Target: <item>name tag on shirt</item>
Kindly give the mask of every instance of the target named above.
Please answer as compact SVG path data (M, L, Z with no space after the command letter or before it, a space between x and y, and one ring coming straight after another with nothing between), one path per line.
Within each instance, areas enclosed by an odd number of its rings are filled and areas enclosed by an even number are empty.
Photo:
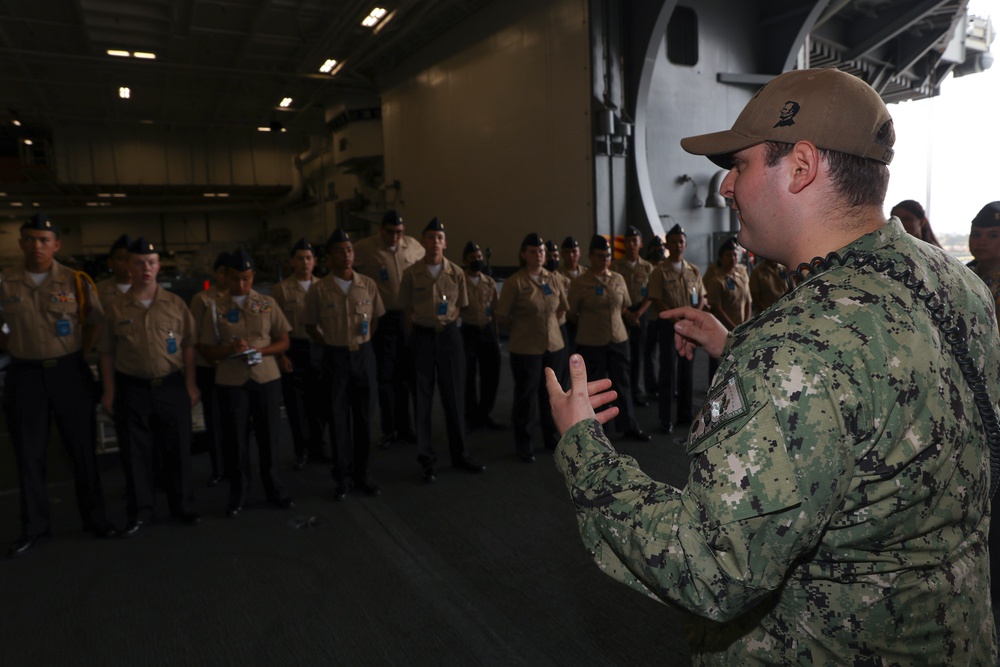
M239 323L239 309L230 309L227 314L227 321L231 323Z
M60 337L70 336L71 332L71 324L69 320L65 319L61 319L56 321L56 335Z
M543 283L542 286L543 295L548 296L553 294L553 292L551 288L547 283Z
M389 279L389 274L387 268L383 266L380 270L379 274L381 282L382 281L388 281Z
M605 292L604 286L600 285L599 285L595 287L595 294L598 296L604 296Z

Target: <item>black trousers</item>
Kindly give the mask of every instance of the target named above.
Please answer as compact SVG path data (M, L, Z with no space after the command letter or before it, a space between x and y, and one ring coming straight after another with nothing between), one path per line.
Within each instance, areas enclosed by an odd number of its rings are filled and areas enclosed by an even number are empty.
M498 336L495 325L491 322L484 327L478 327L463 324L461 330L465 356L466 373L465 392L465 416L467 425L481 423L489 418L495 405L499 387L501 356ZM479 382L477 392L477 369Z
M678 395L677 399L676 418L678 422L690 422L692 414L693 388L693 362L678 355L674 343L674 327L671 321L661 319L659 327L659 350L660 356L658 408L661 425L665 427L671 425L671 416L675 387Z
M658 371L656 363L659 358L659 330L661 321L656 314L648 318L646 329L646 341L643 352L644 356L643 372L644 376L644 386L647 396L658 392Z
M217 385L223 418L225 465L226 474L230 484L230 504L245 504L251 481L251 471L249 447L249 433L251 418L257 446L261 480L268 500L274 502L288 498L287 493L278 478L275 461L279 440L281 391L278 379L262 384L252 380L240 386Z
M125 473L127 496L127 513L130 520L148 520L155 513L154 457L160 464L159 480L167 493L171 512L194 512L193 484L191 466L191 406L182 372L176 372L159 381L143 380L119 373L115 373L115 424L120 453Z
M47 450L50 437L50 424L53 416L64 447L72 463L77 506L85 529L104 528L107 524L104 501L95 459L96 401L95 379L81 354L77 353L46 362L13 359L6 371L3 405L17 463L20 491L20 511L22 535L30 538L50 531L50 518L47 491Z
M208 366L196 366L196 383L200 392L204 420L205 430L201 437L203 438L210 457L213 477L221 477L224 473L223 438L219 402L215 381L216 368Z
M619 409L619 415L615 420L616 428L620 431L641 430L635 416L631 387L629 351L629 340L618 343L611 343L601 346L593 346L577 345L577 352L582 356L587 367L588 382L606 378L611 378L614 387L618 392L618 397L614 403Z
M291 338L289 347L285 354L292 364L292 373L283 373L281 377L282 393L293 441L295 456L301 458L306 455L319 460L323 454L323 427L320 415L326 414L329 403L328 385L321 381L320 368L315 357L319 353L314 351L315 346L310 340Z
M440 331L414 326L411 346L416 367L416 430L418 449L418 461L425 467L433 466L437 460L432 445L431 415L435 376L445 414L451 459L453 464L466 457L464 411L465 357L458 328L454 323Z
M352 351L345 347L323 346L323 376L329 384L330 408L336 416L332 428L334 451L333 477L340 485L348 478L363 480L368 478L368 466L371 444L371 411L376 398L377 383L375 354L371 343L364 343L356 350Z
M537 355L510 354L510 362L514 383L514 398L511 417L513 427L515 450L520 454L530 454L534 448L533 435L537 425L541 424L543 445L547 449L555 449L560 437L553 421L545 379L544 368L551 367L559 379L566 374L568 356L565 348L555 352L547 352Z
M629 354L631 389L632 398L642 395L640 388L640 381L643 377L642 372L645 354L647 327L648 318L646 313L642 314L637 327L627 326Z
M407 353L408 347L402 319L402 311L387 311L380 319L373 337L377 366L378 396L381 428L384 436L411 429L409 403L414 389L414 367L412 357Z

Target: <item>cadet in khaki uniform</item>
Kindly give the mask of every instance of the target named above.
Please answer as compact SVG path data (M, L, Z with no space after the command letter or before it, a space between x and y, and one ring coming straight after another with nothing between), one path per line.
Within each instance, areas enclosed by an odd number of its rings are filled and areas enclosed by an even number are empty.
M756 315L764 311L788 292L788 285L786 268L776 262L766 259L761 259L754 267L749 276L749 286L753 311Z
M627 329L629 341L630 371L632 398L634 404L643 407L649 404L648 400L642 393L639 386L642 375L643 359L646 344L647 324L646 313L651 304L648 294L648 286L654 266L639 255L643 244L639 230L633 226L629 226L625 235L625 251L623 256L611 263L611 270L622 275L627 285L632 304L623 316Z
M383 448L399 441L415 442L416 438L411 427L409 402L413 393L414 374L413 361L407 353L406 334L399 294L403 272L423 258L424 250L418 239L405 235L403 220L395 210L385 212L379 233L359 241L355 246L355 259L354 270L375 280L386 311L377 328L378 332L373 340L378 368L378 390Z
M565 278L564 283L568 295L568 285L586 270L586 267L580 266L579 261L581 254L579 243L574 237L568 236L562 241L560 257L561 262L556 272ZM566 359L575 349L576 323L565 319L565 314L562 319L565 331L567 344ZM561 383L564 378L560 377Z
M280 374L275 357L287 350L290 325L274 300L253 290L254 261L242 248L228 257L227 294L210 303L199 329L199 350L208 361L217 363L216 380L223 422L225 470L230 483L230 494L226 514L234 518L242 512L250 485L249 430L251 418L257 444L261 479L268 502L283 509L294 508L294 503L279 480L275 460L279 442L281 393Z
M101 404L108 413L113 415L126 479L128 523L123 534L131 537L153 518L155 507L154 458L162 463L161 480L167 491L171 515L188 524L198 523L200 518L194 507L191 465L191 410L199 399L194 362L196 336L194 318L183 300L178 296L158 287L156 280L160 265L157 249L141 236L129 245L132 290L106 302L105 319L100 346L103 393Z
M503 429L505 427L493 420L491 414L498 393L501 357L499 341L495 323L495 316L498 294L495 280L483 272L483 253L478 245L470 240L463 250L469 305L461 310L462 325L461 330L466 362L465 407L466 426L469 431L479 428ZM479 385L477 393L477 367L479 372Z
M515 452L521 460L529 463L535 460L533 452L533 433L540 418L544 447L554 449L559 437L551 417L548 398L544 385L544 367L551 367L559 377L566 364L566 347L558 322L567 310L566 295L562 288L562 283L543 267L546 255L543 241L537 233L530 233L523 239L518 256L522 268L504 282L497 308L497 319L500 326L509 330L509 347L511 369L515 386L511 420L513 425Z
M592 381L609 377L620 392L615 404L620 409L616 424L626 438L646 443L652 438L640 428L634 413L629 372L629 344L624 319L632 302L626 282L621 275L608 269L611 258L611 247L606 237L594 234L589 247L590 269L571 282L568 299L568 315L578 323L577 351L587 363L589 377Z
M444 225L435 217L424 228L421 240L425 253L423 260L404 271L398 298L405 311L405 320L412 328L412 350L416 365L416 415L418 462L422 465L424 482L436 481L436 456L433 450L431 436L431 414L435 374L437 378L446 420L452 466L469 472L483 472L486 468L468 458L465 439L464 408L465 362L461 336L458 331L457 321L461 309L469 306L465 274L460 267L444 257L446 238Z
M659 269L654 272L650 282L649 295L657 312L688 305L700 309L705 307L705 290L699 269L683 259L686 243L686 234L678 223L667 232L665 244L669 254ZM676 424L683 425L691 423L693 396L693 361L677 355L674 343L674 330L672 322L664 320L659 324L659 353L660 357L658 406L661 429L668 434L673 431L673 422L671 416L675 385L678 393Z
M304 317L306 295L316 280L313 274L315 259L313 246L303 237L291 248L292 275L278 283L272 290L272 295L291 325L289 350L277 358L282 377L283 398L292 434L296 460L294 466L297 470L302 469L308 460L320 461L324 459L323 448L323 428L320 416L328 409L319 375L319 348L313 345L306 331Z
M307 295L302 317L306 331L317 344L323 346L323 379L330 385L328 393L332 400L327 407L336 417L333 430L335 496L338 501L344 499L353 488L372 496L378 496L380 491L368 471L371 442L370 418L377 388L376 361L371 340L380 317L385 313L375 280L353 271L353 245L347 233L338 228L328 239L326 260L330 273L323 279L315 283Z
M543 265L546 271L548 271L553 281L558 283L564 294L568 294L569 286L572 280L570 277L559 272L560 260L560 249L551 239L544 242L544 246L546 254L546 258ZM566 345L567 355L570 348L569 322L568 322L565 312L558 320L561 334ZM564 381L567 378L559 377L560 381Z
M113 274L98 281L95 286L99 297L103 305L107 304L108 300L128 291L131 286L131 275L129 269L129 254L127 249L131 241L128 235L122 234L110 246L107 264Z
M8 556L19 556L32 549L40 538L49 535L50 523L46 481L46 458L50 434L50 421L53 416L74 470L76 500L85 530L99 537L112 537L117 533L107 520L95 456L96 382L82 354L92 348L99 334L103 311L92 284L53 259L60 247L57 229L45 214L36 214L20 228L19 246L25 258L24 265L5 272L0 287L3 327L0 331L0 349L12 355L6 372L3 400L8 429L16 457L20 490L21 539L12 546Z
M218 395L215 384L216 364L207 361L196 348L195 356L197 385L200 393L205 429L204 436L213 471L207 485L213 487L223 480L224 459L222 451L222 429ZM196 294L191 298L190 309L198 328L204 320L205 314L209 307L209 303L222 297L226 292L226 277L228 258L228 253L220 252L213 263L214 285Z
M647 311L646 341L644 352L643 372L645 392L647 399L656 399L658 395L658 369L657 365L659 341L659 331L660 321L654 307L652 315ZM646 258L652 266L650 280L652 275L663 264L665 257L663 242L659 235L653 235L645 245L646 249Z

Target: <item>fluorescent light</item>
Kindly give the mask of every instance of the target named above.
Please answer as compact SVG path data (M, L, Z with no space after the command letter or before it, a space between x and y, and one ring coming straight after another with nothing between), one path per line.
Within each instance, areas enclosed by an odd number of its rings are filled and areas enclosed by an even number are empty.
M214 193L213 193L205 192L207 193L203 193L203 197L209 198L213 198L217 195Z
M14 202L10 202L10 205L13 207L19 207L23 206L23 202L16 201Z
M0 197L6 197L7 195L7 193L5 192L0 192Z
M32 205L34 207L40 207L40 203L38 202L33 202Z
M324 63L319 69L320 72L325 73L330 73L332 69L336 66L337 62L335 59L327 59Z
M217 196L222 198L229 197L229 193L217 193Z
M110 197L113 196L109 193L98 193L97 196L100 197Z
M21 126L21 122L19 120L15 119L13 119L12 122L15 126L19 127Z
M125 193L114 193L112 196L116 198L123 198L127 197L127 194Z
M362 25L366 27L372 27L376 25L382 17L384 17L387 12L387 10L381 7L375 7L366 18L362 21Z
M271 131L270 127L262 126L261 126L256 129L260 132L269 132Z
M26 139L23 139L23 143L28 146L33 145L33 141L30 139Z
M122 86L124 87L120 87L118 92L121 99L130 99L130 88Z
M140 59L145 59L156 60L156 54L149 52L141 52L137 51L133 53L133 57Z
M284 97L279 104L280 107L284 108L288 108L291 104L293 100L289 97Z
M107 52L108 55L118 57L130 57L130 52L126 50L112 49L108 49Z

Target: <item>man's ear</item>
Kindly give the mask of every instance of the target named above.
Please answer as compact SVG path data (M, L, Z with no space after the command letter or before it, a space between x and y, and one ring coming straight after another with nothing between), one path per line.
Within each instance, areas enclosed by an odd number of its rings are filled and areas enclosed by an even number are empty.
M819 149L810 141L799 141L794 146L786 161L787 168L789 172L789 192L793 194L799 194L815 180L819 173L822 161Z

